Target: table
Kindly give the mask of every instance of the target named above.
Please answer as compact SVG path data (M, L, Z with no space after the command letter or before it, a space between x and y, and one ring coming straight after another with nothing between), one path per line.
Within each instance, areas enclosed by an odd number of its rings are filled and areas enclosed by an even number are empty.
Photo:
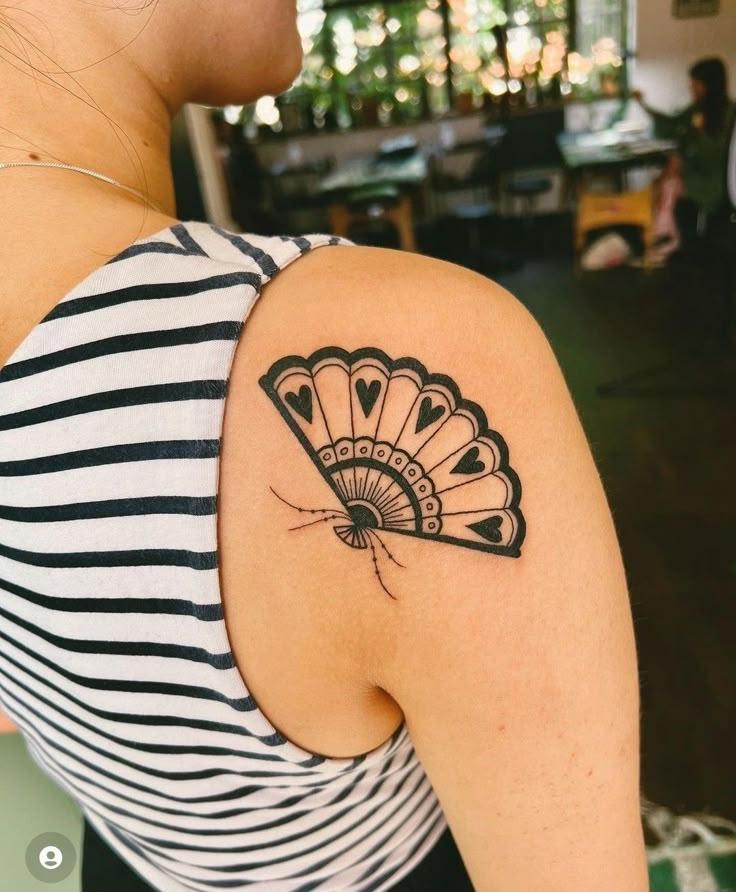
M605 215L607 224L618 222L622 224L633 223L643 226L645 234L651 236L653 222L653 208L643 215L636 196L651 203L651 193L646 199L642 189L638 192L626 192L626 172L633 168L656 164L664 164L667 157L678 147L674 141L636 137L629 133L614 129L593 132L565 132L558 134L557 141L567 172L567 196L573 195L575 203L576 265L580 246L586 230L594 227L595 218L585 219L586 209L598 202L608 201ZM588 195L584 187L586 174L607 173L615 176L617 193L621 193L620 208L620 219L616 219L616 194ZM645 265L649 255L649 244L646 240Z
M374 155L352 159L344 163L321 180L318 186L320 194L332 194L343 193L367 186L389 184L401 187L418 187L426 180L428 173L427 159L420 150L410 155L397 158L381 158Z
M621 171L630 168L664 161L669 154L677 148L677 143L673 141L644 138L634 138L614 129L595 132L564 132L558 135L557 140L566 168L575 173L593 169Z
M557 141L568 176L568 197L571 191L576 198L582 189L586 174L605 173L616 177L618 191L623 191L626 184L626 173L633 168L656 164L663 165L668 155L678 148L675 141L644 138L634 138L614 128L595 132L563 132L558 134Z
M399 234L401 246L407 250L416 250L413 222L414 212L414 200L418 194L420 207L426 206L427 200L425 192L428 179L428 161L420 149L410 153L398 153L393 156L373 155L351 159L323 178L317 186L318 194L328 199L331 231L344 236L348 234L351 216L347 201L349 194L367 187L391 186L411 195L402 194L396 207L384 212L384 216L390 219Z

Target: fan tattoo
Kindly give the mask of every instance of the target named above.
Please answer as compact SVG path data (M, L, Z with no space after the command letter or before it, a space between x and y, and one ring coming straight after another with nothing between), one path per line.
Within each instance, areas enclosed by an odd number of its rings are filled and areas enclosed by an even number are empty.
M395 598L383 582L377 554L382 554L401 567L381 537L386 533L395 533L518 558L526 529L520 506L521 482L508 462L508 449L502 436L488 427L485 413L477 404L463 398L454 380L442 374L430 374L418 360L406 357L394 360L378 349L365 348L350 352L337 347L324 347L306 358L292 355L276 361L259 382L338 500L342 508L300 509L270 489L283 502L298 511L322 516L290 529L294 530L335 520L333 530L340 540L355 549L370 549L376 576L385 593Z

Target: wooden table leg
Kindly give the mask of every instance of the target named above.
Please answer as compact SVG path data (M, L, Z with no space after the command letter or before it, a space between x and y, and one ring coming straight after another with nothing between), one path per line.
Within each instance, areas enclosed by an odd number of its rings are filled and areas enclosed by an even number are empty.
M328 209L328 213L330 233L338 236L347 237L350 217L346 206L342 203L334 203L329 205Z

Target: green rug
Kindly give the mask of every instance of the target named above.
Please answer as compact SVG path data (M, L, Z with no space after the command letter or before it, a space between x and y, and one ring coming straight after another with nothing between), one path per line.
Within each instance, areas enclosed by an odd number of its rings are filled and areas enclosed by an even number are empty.
M736 892L736 822L707 813L677 815L667 808L650 802L642 797L642 816L645 829L653 838L646 849L649 868L650 892Z

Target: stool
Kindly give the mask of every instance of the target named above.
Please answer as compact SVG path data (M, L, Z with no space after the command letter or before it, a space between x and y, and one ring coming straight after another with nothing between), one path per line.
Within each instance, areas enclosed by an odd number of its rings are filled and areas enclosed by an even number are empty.
M343 202L333 204L329 207L330 227L331 232L338 236L349 237L350 227L357 223L384 220L392 225L398 235L399 247L403 250L416 252L417 248L412 219L412 206L409 198L401 194L397 187L389 184L368 186L350 191Z
M322 231L328 225L325 196L319 190L319 182L336 166L333 156L328 156L321 159L291 167L283 162L274 163L269 169L266 185L272 215L276 218L274 222L274 234L293 234L304 231L309 227L309 231ZM240 190L242 196L250 196L252 190L246 185Z
M617 225L632 225L640 227L643 235L644 247L643 265L645 270L650 269L654 219L653 204L653 192L651 185L641 190L617 193L582 192L578 195L575 222L575 272L580 273L580 256L584 247L586 233L592 230Z
M551 190L553 183L550 177L528 174L520 174L511 177L505 185L504 191L513 198L521 198L523 205L524 236L529 237L531 225L531 219L539 196ZM527 254L525 246L521 254Z
M534 208L537 198L551 189L553 184L551 178L543 176L529 175L517 175L508 180L505 186L505 191L513 197L521 198L524 202L526 211L531 214Z
M453 209L449 217L463 225L467 234L467 254L465 260L472 269L485 274L493 274L499 266L503 267L504 263L497 247L482 243L482 225L494 219L497 213L495 203L486 201L461 205Z

